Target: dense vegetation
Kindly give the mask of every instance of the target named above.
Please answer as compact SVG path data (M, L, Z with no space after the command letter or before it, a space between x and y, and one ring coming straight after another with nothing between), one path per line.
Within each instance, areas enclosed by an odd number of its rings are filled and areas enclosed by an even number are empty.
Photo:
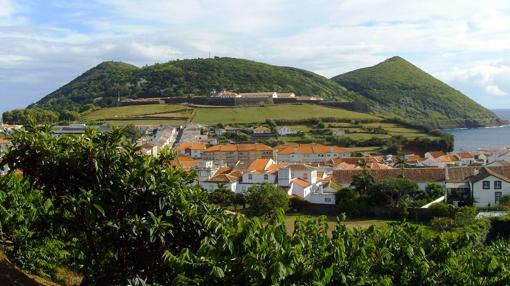
M225 212L208 201L208 194L193 185L194 175L164 163L172 156L165 154L160 159L142 156L120 129L104 135L91 132L84 136L54 137L40 128L30 128L15 134L12 139L15 148L7 154L6 161L11 167L23 171L22 177L13 173L0 178L0 240L3 250L22 267L51 275L55 265L62 265L85 275L84 284L113 285L416 285L506 285L510 283L510 246L504 241L484 242L488 227L484 221L461 232L432 234L419 227L401 223L384 227L350 231L340 222L330 234L324 221L297 221L292 232L286 230L281 212L277 212L270 221Z
M79 77L42 99L35 105L59 111L68 109L77 110L82 110L91 104L102 106L109 105L118 98L165 97L173 97L193 94L201 96L209 95L212 90L219 90L226 89L241 92L273 91L284 92L294 92L299 95L315 95L344 101L360 97L353 93L349 93L337 83L311 72L295 68L275 66L242 59L226 58L214 58L212 59L199 59L179 60L138 68L134 66L118 62L105 62L89 70Z
M333 77L333 79L348 89L360 94L370 101L370 105L376 110L388 114L395 114L403 118L412 118L423 124L432 124L436 126L452 127L461 126L471 127L481 125L498 123L494 114L453 88L438 80L400 57L394 57L372 67L364 68Z

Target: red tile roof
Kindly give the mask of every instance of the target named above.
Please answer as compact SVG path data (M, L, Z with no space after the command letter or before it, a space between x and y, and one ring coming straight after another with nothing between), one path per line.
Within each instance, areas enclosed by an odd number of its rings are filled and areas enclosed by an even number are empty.
M292 183L294 183L303 188L309 187L312 184L299 178L296 178L292 180Z
M176 147L176 150L181 151L183 151L187 149L194 150L205 150L206 148L205 144L201 143L193 142L183 142Z
M436 158L446 155L443 151L432 151L428 152L433 158Z
M269 146L262 144L227 144L223 145L217 145L207 148L204 152L236 152L243 151L241 152L254 151L272 151L273 149Z
M282 145L275 148L280 155L301 154L313 154L334 153L350 153L349 151L343 148L335 146L327 146L320 144L313 143L313 144L286 145Z

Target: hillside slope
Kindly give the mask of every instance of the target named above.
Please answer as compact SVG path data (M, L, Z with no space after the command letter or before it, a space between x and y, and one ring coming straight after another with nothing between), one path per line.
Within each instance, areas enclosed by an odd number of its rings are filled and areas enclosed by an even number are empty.
M91 69L71 82L40 100L35 106L52 109L58 111L66 109L83 110L85 105L93 103L100 106L109 106L119 97L124 98L157 97L166 96L171 97L192 94L203 96L208 95L213 89L220 90L224 88L241 92L271 91L284 92L294 92L298 95L316 95L341 101L351 101L355 99L361 100L359 95L349 92L337 83L327 78L311 72L296 68L276 66L247 60L231 58L214 58L210 59L191 59L171 61L167 63L151 65L140 68L119 62L105 62Z
M372 67L364 68L349 72L332 78L335 81L352 91L360 94L366 98L373 109L386 114L395 114L403 118L411 118L416 122L424 124L430 124L441 127L469 127L481 125L493 125L502 123L497 116L460 92L423 71L400 57L393 57Z

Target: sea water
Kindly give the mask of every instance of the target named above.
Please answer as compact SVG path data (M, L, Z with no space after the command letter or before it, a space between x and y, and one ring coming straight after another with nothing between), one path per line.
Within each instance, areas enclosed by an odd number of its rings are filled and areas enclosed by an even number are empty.
M510 147L510 125L506 125L502 126L477 128L470 128L448 129L445 130L453 135L455 140L454 149L458 151L471 151L483 148L495 148ZM491 110L502 119L509 120L510 122L510 109L496 109L498 110Z

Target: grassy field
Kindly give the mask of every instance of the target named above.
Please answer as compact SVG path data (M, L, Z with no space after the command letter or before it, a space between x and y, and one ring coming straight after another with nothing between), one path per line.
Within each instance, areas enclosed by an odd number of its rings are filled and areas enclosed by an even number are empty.
M131 106L115 107L100 109L89 112L87 112L82 115L84 119L92 121L97 120L102 120L110 118L121 118L130 117L149 116L153 116L159 114L163 116L182 114L181 112L176 113L176 111L182 110L188 108L186 106L176 105L169 105L162 104L158 105L135 105Z
M396 135L412 138L424 136L430 136L418 130L409 128L396 124L382 122L360 123L361 120L368 120L379 121L384 119L372 114L355 112L342 109L318 105L302 104L271 105L258 107L222 107L200 106L174 105L159 104L161 105L143 105L105 108L83 113L82 116L85 122L94 121L100 121L113 126L123 126L131 124L138 125L153 125L180 126L190 122L212 125L219 123L228 124L242 124L246 125L250 123L257 125L264 122L268 119L279 120L298 120L314 118L324 118L329 117L358 122L326 122L325 127L332 131L344 129L347 133L346 137L358 141L370 139L374 137L386 139ZM325 135L312 134L315 125L290 125L291 129L302 132L319 142L324 142ZM288 143L302 142L302 136L284 136L279 139ZM383 127L389 134L371 134L368 128ZM352 149L363 152L376 152L381 146L368 149ZM263 142L268 138L256 140Z
M310 118L331 117L356 120L357 119L379 119L379 117L370 114L354 112L341 109L315 105L272 105L274 106L256 107L237 107L233 108L215 107L199 107L193 121L198 123L209 124L224 123L222 124L235 123L240 123L263 122L267 119L283 119L294 120Z
M360 228L367 228L371 226L381 226L394 221L389 220L371 219L349 219L343 222L349 229ZM285 218L285 226L288 232L294 232L294 223L298 218L304 220L316 219L319 217L314 216L298 214L288 214ZM336 218L334 217L328 217L327 220L328 228L328 232L331 233L334 229L337 223Z

